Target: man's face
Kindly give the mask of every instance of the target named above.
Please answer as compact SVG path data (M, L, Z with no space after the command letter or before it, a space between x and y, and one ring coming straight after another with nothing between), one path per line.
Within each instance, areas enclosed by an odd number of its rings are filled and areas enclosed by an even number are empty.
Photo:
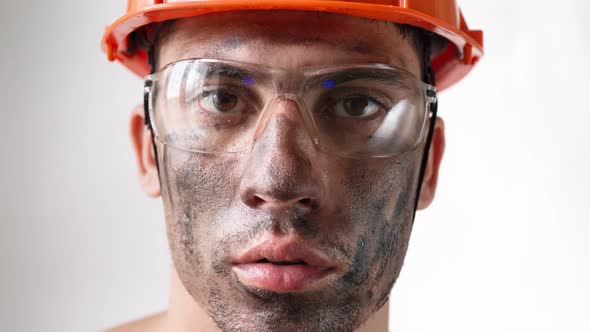
M410 234L422 148L390 158L347 159L319 151L313 143L299 114L292 103L279 103L265 130L252 149L244 153L219 155L184 152L158 143L157 147L170 248L176 271L188 292L213 318L224 331L352 331L384 304L402 266ZM391 25L352 17L302 12L243 12L217 14L178 20L159 46L159 66L182 59L195 57L226 59L291 69L303 66L335 64L382 63L403 68L420 78L419 61L410 43ZM270 260L287 261L275 265Z

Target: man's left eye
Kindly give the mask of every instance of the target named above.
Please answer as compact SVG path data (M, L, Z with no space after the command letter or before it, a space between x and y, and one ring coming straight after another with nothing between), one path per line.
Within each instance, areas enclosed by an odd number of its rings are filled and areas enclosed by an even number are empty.
M371 98L367 96L351 96L349 97L343 98L337 101L334 106L334 112L338 115L343 117L358 118L364 118L369 117L377 113L381 108L378 102Z

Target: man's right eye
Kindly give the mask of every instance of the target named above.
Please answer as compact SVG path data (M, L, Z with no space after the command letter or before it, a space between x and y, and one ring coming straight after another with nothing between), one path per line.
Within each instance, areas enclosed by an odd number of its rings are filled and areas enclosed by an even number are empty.
M244 101L239 96L234 93L230 91L218 89L219 90L204 91L198 98L198 103L201 109L208 112L217 113L222 113L239 112L243 111L246 106Z

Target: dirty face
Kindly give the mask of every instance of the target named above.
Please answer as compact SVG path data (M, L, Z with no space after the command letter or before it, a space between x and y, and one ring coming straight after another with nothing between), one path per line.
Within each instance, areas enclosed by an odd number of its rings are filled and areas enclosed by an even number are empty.
M422 148L390 158L347 159L322 152L314 145L298 112L291 103L281 103L253 148L243 153L219 155L184 152L157 142L161 182L170 248L175 268L184 286L197 303L205 308L223 331L351 331L358 327L384 304L402 266L410 234ZM160 42L158 56L160 67L174 61L193 57L226 59L285 68L330 64L381 63L403 68L420 78L419 61L410 43L391 25L353 17L302 12L244 13L224 13L179 20Z

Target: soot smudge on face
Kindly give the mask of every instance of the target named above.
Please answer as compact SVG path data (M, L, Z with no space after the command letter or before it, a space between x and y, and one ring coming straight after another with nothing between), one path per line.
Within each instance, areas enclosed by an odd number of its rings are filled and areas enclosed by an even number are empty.
M401 159L391 162L391 166L382 168L390 171L385 173L374 172L363 169L363 175L346 179L344 183L358 197L362 197L363 201L357 201L358 207L364 214L355 216L357 220L362 221L363 228L357 242L354 267L346 276L347 281L355 285L368 285L366 292L359 294L362 300L374 302L375 311L379 309L385 302L393 285L399 274L405 255L411 227L412 201L416 189L415 182L417 170L411 161ZM361 207L370 206L369 210Z
M170 182L176 188L169 188L175 208L171 222L176 230L170 240L180 244L173 252L176 256L175 263L182 280L193 297L206 302L212 316L223 331L272 331L280 328L284 330L297 330L302 321L309 322L309 330L328 331L352 331L356 325L382 306L387 297L399 271L397 264L404 255L403 243L410 219L408 213L413 191L414 178L412 169L405 163L395 162L384 172L372 171L369 166L357 167L343 182L351 202L346 209L347 219L341 222L355 223L347 229L355 239L354 244L340 243L329 235L323 234L316 224L302 216L295 216L292 221L293 230L305 236L314 237L351 257L351 269L329 291L331 302L316 298L301 299L296 297L258 292L257 313L253 318L239 320L227 319L228 316L242 317L250 312L231 303L252 303L252 298L245 298L229 290L226 283L232 277L224 263L215 261L216 257L223 256L213 251L223 252L223 245L244 242L258 231L252 229L252 234L236 234L225 237L215 234L216 212L231 207L231 197L223 194L235 193L236 187L228 183L234 163L203 156L168 157L167 172ZM269 220L260 220L253 228L264 229L269 228ZM386 211L392 200L396 202L391 215Z
M160 155L160 174L165 185L162 189L167 218L169 246L175 267L181 280L193 298L202 304L203 295L208 293L205 276L211 273L209 268L212 258L208 251L217 241L215 231L218 211L221 211L223 206L228 206L232 194L231 184L227 179L232 173L233 161L216 158L206 155L186 152L162 146Z
M401 254L404 256L405 252L401 253L399 246L405 242L404 234L406 234L406 230L412 222L411 217L411 201L415 188L414 184L415 172L410 169L406 169L403 173L410 173L399 179L405 179L398 191L398 197L393 210L393 220L388 223L384 223L378 234L379 234L376 251L376 257L381 257L386 258L381 263L380 273L376 276L379 278L385 272L385 268L388 264L390 258L395 258ZM394 257L390 254L395 253Z
M165 154L163 188L172 257L181 281L190 294L210 315L223 331L352 331L384 304L403 260L413 204L405 192L412 191L413 163L406 160L375 160L339 161L335 158L315 159L300 159L292 174L269 173L262 178L273 177L284 186L282 191L296 190L301 183L288 179L309 168L330 178L332 187L328 191L338 212L330 211L324 220L293 215L279 225L284 232L292 232L311 242L323 244L321 249L342 259L347 270L333 283L315 294L307 296L283 295L240 287L226 260L232 249L243 248L256 236L268 231L277 221L256 214L239 199L238 191L243 169L246 164L256 169L272 166L272 160L255 159L251 164L239 163L227 156L214 157L176 151ZM255 31L255 44L249 43L253 25L267 22L263 20L242 21L246 16L240 15L240 45L231 40L234 33L212 33L212 24L196 25L191 29L185 28L185 33L199 37L214 46L216 40L229 40L222 49L234 49L235 53L226 53L226 58L288 66L293 63L281 60L293 58L316 64L355 59L348 52L331 54L337 49L310 43L303 54L293 43L289 44L289 52L267 48L286 30L267 27L291 28L294 36L311 40L318 32L313 28L306 31L293 23L285 25L281 16L273 15L274 19L279 18L280 25L264 25L265 29ZM325 27L332 23L341 30L322 29L322 40L347 40L334 38L347 35L346 25L355 31L376 32L375 25L357 20L344 25L341 16L331 18L327 16L318 21ZM392 36L388 34L387 39L373 40L372 45L385 45L397 51L386 50L385 56L400 56L400 45L387 42ZM194 41L191 49L206 48ZM208 25L207 36L199 29ZM190 55L195 57L204 55L193 51ZM274 30L274 34L264 34L266 30ZM378 53L370 59L382 58ZM214 21L228 23L231 19ZM359 61L370 60L359 56ZM304 157L308 151L300 151Z

